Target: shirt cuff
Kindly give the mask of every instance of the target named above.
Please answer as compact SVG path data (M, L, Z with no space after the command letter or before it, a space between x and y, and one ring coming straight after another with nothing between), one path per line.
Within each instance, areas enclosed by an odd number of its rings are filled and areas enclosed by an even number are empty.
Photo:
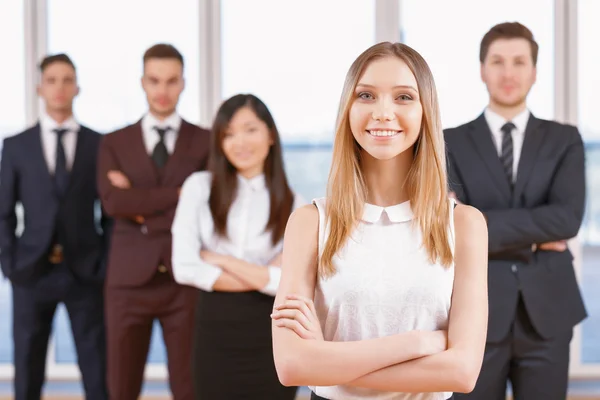
M265 287L260 290L261 293L272 296L276 296L279 284L281 277L281 268L273 266L268 266L269 278L269 282Z
M223 272L219 267L204 263L203 265L190 267L189 266L183 267L175 267L173 270L175 280L180 284L193 286L202 290L209 292L213 291L214 284Z

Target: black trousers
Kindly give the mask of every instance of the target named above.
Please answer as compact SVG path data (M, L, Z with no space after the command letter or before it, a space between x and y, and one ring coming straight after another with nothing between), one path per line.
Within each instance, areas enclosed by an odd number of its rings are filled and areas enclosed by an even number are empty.
M57 305L63 301L68 312L84 388L86 400L107 400L107 394L105 378L106 362L103 298L102 285L98 283L86 283L77 281L69 269L62 264L54 265L49 264L47 273L28 284L12 284L13 308L14 364L15 368L14 386L15 400L40 400L45 376L45 370L48 342Z
M502 400L506 399L507 381L511 382L514 400L564 400L567 396L569 360L569 347L572 336L572 329L565 330L563 334L547 340L541 337L535 330L531 323L522 299L519 299L515 321L507 337L499 343L487 343L482 369L474 391L469 394L456 394L456 400Z

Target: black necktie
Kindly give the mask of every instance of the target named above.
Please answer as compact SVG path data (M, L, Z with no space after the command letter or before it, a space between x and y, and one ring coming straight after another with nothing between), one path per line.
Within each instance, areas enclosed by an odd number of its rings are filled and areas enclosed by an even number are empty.
M152 153L152 158L158 168L163 168L167 161L169 157L169 153L168 152L164 141L165 135L171 128L167 127L163 128L155 127L154 128L157 132L159 136L159 141L156 145Z
M64 133L68 132L68 129L60 128L62 129L54 129L53 132L55 132L57 141L56 148L56 161L54 175L55 186L59 197L62 197L65 193L68 186L69 178L69 173L67 169L66 162L66 157L63 142Z
M507 122L502 126L501 130L503 134L502 139L502 145L500 159L506 175L510 184L511 188L513 184L513 162L514 158L513 151L513 142L511 134L512 130L516 128L512 122Z

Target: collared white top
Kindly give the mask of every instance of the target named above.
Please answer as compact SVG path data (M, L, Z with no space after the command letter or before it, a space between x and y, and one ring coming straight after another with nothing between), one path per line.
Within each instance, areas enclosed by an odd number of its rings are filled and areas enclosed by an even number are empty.
M72 116L60 124L59 124L46 113L42 113L40 117L40 134L43 152L50 174L54 174L56 166L57 134L53 131L56 129L67 129L62 138L63 147L65 151L66 165L67 169L71 170L75 159L77 136L80 126Z
M318 279L315 294L315 306L326 341L354 341L378 338L415 330L433 331L447 328L454 280L454 265L447 267L429 261L427 251L423 248L422 234L419 228L414 224L410 201L388 207L381 207L365 203L363 216L348 241L332 260L337 272L330 278ZM452 393L394 393L341 385L337 386L311 388L317 395L330 399L440 400L449 398ZM326 224L326 199L313 200L319 211L319 258L322 254L329 230ZM450 213L449 236L450 246L454 250L453 200L449 200Z
M270 214L270 198L263 174L249 180L238 175L238 193L229 210L227 224L227 238L215 234L212 214L208 203L212 177L209 172L197 172L188 177L183 185L172 228L173 247L172 258L173 273L177 282L197 287L206 291L212 291L213 285L223 271L220 267L205 262L200 256L200 250L207 250L225 255L229 255L257 265L268 266L270 278L268 285L260 291L275 297L281 273L279 266L270 265L271 260L277 257L282 250L283 244L282 240L273 246L270 232L265 230ZM296 195L293 209L303 205L303 201Z
M525 133L530 114L530 110L526 109L523 111L510 121L515 125L515 129L512 130L511 134L513 141L513 182L516 181L518 170L518 166L524 141ZM502 154L502 141L503 133L501 129L508 121L503 117L488 108L486 108L484 112L484 116L487 122L491 132L493 141L499 156Z
M175 112L163 120L159 120L149 112L142 119L141 123L144 143L147 152L150 156L158 143L161 138L155 128L155 127L162 128L170 127L171 128L165 135L164 139L167 150L171 155L174 152L176 141L182 121L180 116Z

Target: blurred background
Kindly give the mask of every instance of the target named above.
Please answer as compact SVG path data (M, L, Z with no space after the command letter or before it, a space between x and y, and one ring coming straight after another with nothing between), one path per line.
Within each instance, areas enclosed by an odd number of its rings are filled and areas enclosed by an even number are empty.
M600 38L600 0L589 0L168 0L0 0L0 48L4 55L0 61L0 139L18 132L37 121L40 105L35 92L39 61L47 54L66 52L76 64L81 93L75 101L75 117L83 124L104 133L137 121L147 109L140 83L143 51L159 41L175 45L184 55L186 84L178 111L187 120L208 127L221 100L240 92L253 93L262 99L273 113L284 143L286 169L294 190L308 200L324 195L330 159L334 125L344 77L352 61L367 47L381 41L402 41L419 51L430 65L437 84L444 127L452 127L476 118L487 104L487 92L479 77L479 44L484 33L497 23L517 20L531 29L539 45L538 78L529 97L529 108L535 116L578 125L586 146L588 191L586 216L579 235L571 244L577 263L577 270L590 317L578 327L572 345L571 377L574 383L581 379L600 381L600 101L600 54L597 43ZM61 306L57 314L48 357L48 390L80 392L75 353L66 312ZM9 393L12 374L11 292L7 280L0 280L0 394ZM166 393L165 351L157 325L148 361L146 393Z

